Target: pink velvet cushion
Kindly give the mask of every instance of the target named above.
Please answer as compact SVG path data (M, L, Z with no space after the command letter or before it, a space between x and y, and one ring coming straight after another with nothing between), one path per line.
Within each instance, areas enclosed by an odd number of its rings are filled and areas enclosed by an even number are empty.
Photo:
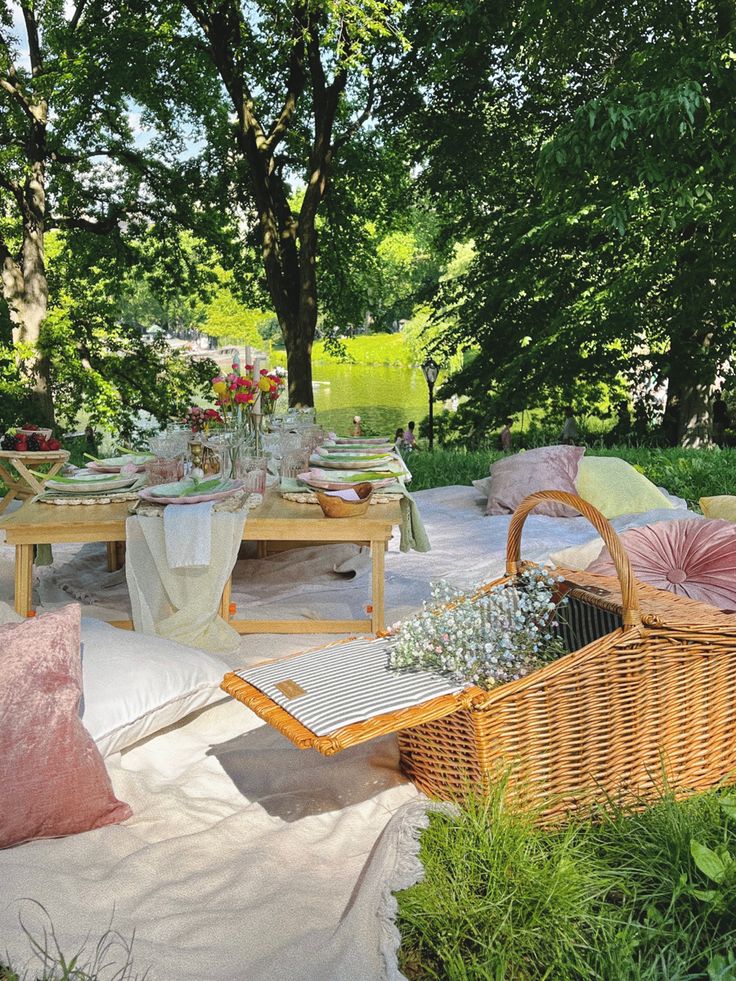
M628 530L620 538L629 556L636 578L652 586L707 603L725 610L736 610L736 526L730 522L721 520L674 520ZM605 575L615 575L614 566L605 547L596 560L588 566L588 571Z
M0 626L0 848L37 838L60 837L123 821L132 815L129 806L116 799L101 754L80 720L79 708L82 691L82 672L80 650L80 607L74 604L27 621Z
M543 490L558 490L576 494L575 482L580 461L586 450L582 447L563 445L554 445L534 449L498 460L490 467L491 483L485 514L501 514L513 512L522 500L529 494ZM563 505L552 502L538 506L533 513L562 517L574 517L577 513Z

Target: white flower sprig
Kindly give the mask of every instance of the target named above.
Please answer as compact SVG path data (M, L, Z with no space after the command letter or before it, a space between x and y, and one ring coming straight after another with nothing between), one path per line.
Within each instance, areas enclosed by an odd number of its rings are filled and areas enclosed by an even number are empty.
M458 683L474 683L486 689L520 678L565 652L555 627L555 612L564 601L554 603L555 586L561 581L538 567L523 571L512 584L500 584L481 596L461 594L443 580L433 585L431 603L424 603L419 614L392 627L391 634L394 639L389 654L389 666L394 669L422 668L444 675Z

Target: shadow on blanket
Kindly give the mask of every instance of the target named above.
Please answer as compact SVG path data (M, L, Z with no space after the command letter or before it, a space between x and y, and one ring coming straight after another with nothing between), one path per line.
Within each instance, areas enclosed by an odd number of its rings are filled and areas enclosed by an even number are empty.
M261 806L268 814L290 823L314 815L336 811L369 800L390 787L408 782L400 773L397 743L394 736L383 737L364 745L352 747L332 757L325 757L313 750L299 750L278 732L267 726L262 726L211 748L206 755L216 758L244 798Z

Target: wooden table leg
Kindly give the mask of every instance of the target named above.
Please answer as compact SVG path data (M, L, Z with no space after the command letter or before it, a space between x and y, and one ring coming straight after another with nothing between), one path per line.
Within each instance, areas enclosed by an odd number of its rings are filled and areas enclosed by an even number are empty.
M230 614L230 606L232 590L232 575L225 584L220 603L219 614L227 623L231 619Z
M107 571L111 573L117 571L123 567L125 555L125 542L106 542L107 562Z
M16 545L15 576L15 611L22 616L27 616L32 608L32 582L33 560L33 544L28 544Z
M385 544L383 540L371 541L372 573L372 600L371 629L374 634L384 629L384 596L385 574Z

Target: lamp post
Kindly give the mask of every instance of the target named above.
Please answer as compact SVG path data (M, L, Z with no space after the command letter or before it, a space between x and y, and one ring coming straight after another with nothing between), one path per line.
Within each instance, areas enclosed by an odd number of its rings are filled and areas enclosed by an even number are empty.
M434 423L433 416L433 394L434 386L440 370L439 365L429 356L422 365L422 370L428 386L429 396L429 449L433 450L433 427Z

